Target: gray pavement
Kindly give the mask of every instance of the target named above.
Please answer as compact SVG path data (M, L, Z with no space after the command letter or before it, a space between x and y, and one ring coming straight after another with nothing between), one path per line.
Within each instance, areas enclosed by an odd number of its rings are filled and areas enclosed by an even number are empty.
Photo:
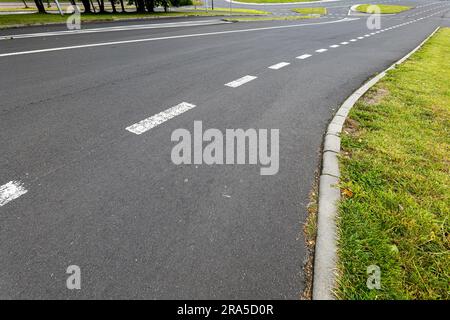
M438 26L449 25L450 1L397 1L424 6L407 13L382 18L382 33L367 29L365 19L350 20L332 16L309 21L233 23L171 28L141 29L98 33L48 36L0 41L0 186L18 180L28 192L0 207L0 298L45 298L68 299L91 298L298 299L306 285L302 268L306 255L302 228L306 218L308 197L319 162L323 134L338 105L367 79L410 51ZM280 167L277 175L261 176L256 165L174 165L171 160L171 133L178 128L193 130L194 120L201 120L205 128L264 128L280 130ZM134 135L124 128L182 102L192 103L196 107L141 135ZM82 290L68 290L66 268L73 264L81 267ZM64 30L61 26L1 30L2 35ZM223 85L246 75L254 75L256 79L234 89ZM131 25L122 22L88 25L92 28ZM288 66L278 70L267 69L278 62L290 62ZM341 12L349 11L350 1L342 1ZM156 22L192 21L183 18ZM312 54L308 59L295 59L303 54Z

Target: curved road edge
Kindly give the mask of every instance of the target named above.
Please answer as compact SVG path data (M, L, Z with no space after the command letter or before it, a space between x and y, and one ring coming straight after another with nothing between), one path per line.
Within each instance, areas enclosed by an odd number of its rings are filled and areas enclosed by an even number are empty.
M340 152L340 134L348 114L356 102L373 86L386 75L387 72L405 61L425 44L441 27L437 27L430 35L415 48L402 58L393 64L385 70L371 79L358 89L348 98L344 102L339 108L329 125L325 134L322 161L322 168L319 180L319 189L317 231L316 243L314 256L313 287L312 300L332 300L336 299L334 291L336 287L337 269L336 265L337 261L337 247L336 220L338 208L338 202L340 199L340 191L338 187L340 173L339 169L338 156Z

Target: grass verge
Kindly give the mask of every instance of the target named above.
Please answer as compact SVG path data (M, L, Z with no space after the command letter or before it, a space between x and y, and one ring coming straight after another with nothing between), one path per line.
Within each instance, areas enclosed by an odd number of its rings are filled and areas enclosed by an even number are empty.
M311 15L311 14L318 15L326 15L327 13L327 9L324 7L307 7L303 8L295 8L291 9L291 11L302 14Z
M314 16L274 16L270 17L246 17L238 18L240 17L232 18L227 18L223 19L223 20L231 22L247 22L268 21L274 21L295 20L301 20L314 18Z
M136 13L123 13L113 14L109 13L103 14L81 14L81 22L96 22L113 21L137 19L151 19L169 17L205 16L224 16L229 15L229 11L213 10L215 11L173 11L166 13L162 12L138 14ZM41 25L59 23L65 23L68 16L62 16L55 14L44 14L35 13L31 14L25 14L3 15L0 18L0 28L6 28L16 26ZM234 9L231 15L261 15L268 14L268 12L257 10L243 9L242 13L239 9Z
M377 6L379 9L381 14L394 14L402 12L408 10L409 10L413 7L406 6L392 5L382 5L378 4L374 5L368 4L363 4L356 7L355 10L359 12L366 13L374 13L373 11L368 9L372 6Z
M338 229L339 233L339 279L338 296L342 299L450 299L450 188L449 155L450 145L450 28L442 29L405 63L392 70L359 101L351 111L342 135L342 154L340 159L342 200L339 207ZM381 290L369 290L366 285L367 277L366 269L370 265L378 265L381 270Z

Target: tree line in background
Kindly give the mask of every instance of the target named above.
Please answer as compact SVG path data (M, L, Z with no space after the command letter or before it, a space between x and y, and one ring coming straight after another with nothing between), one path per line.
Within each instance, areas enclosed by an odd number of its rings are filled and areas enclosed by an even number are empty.
M129 5L134 4L136 7L136 13L153 13L155 8L161 6L167 12L169 6L173 6L177 7L183 5L191 5L193 0L129 0L128 3ZM84 8L84 13L97 13L93 2L94 0L80 0ZM120 4L121 12L125 12L124 0L109 0L110 4L111 2L112 13L118 13L116 6ZM46 0L34 0L34 1L39 13L46 13L44 2ZM106 13L105 6L105 0L96 0L99 9L98 13ZM76 4L76 0L69 0L70 3L75 6Z

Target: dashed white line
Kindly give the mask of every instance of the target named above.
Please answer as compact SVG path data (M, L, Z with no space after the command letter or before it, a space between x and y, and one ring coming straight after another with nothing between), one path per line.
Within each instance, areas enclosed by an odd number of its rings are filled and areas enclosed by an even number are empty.
M356 39L351 39L350 42L356 42L358 40Z
M0 187L0 207L5 205L11 201L20 197L28 192L20 181L11 181L6 184L1 186Z
M302 59L300 60L306 59L312 56L313 55L308 54L304 54L295 58L300 59Z
M344 45L346 45L350 43L348 42L342 42L339 44Z
M142 134L151 129L191 109L196 107L195 105L185 102L181 103L168 109L150 117L143 120L128 127L125 129L138 135Z
M320 53L328 51L328 49L325 49L324 48L316 50L316 52Z
M338 45L330 45L330 48L337 48L340 46Z
M243 77L233 81L226 84L224 85L230 87L235 88L240 86L257 78L256 76L247 75Z
M365 38L363 37L359 36L361 37L357 37L357 39L361 39L360 40Z
M281 62L279 63L268 67L268 68L273 70L277 70L282 68L290 64L290 63L285 62Z

